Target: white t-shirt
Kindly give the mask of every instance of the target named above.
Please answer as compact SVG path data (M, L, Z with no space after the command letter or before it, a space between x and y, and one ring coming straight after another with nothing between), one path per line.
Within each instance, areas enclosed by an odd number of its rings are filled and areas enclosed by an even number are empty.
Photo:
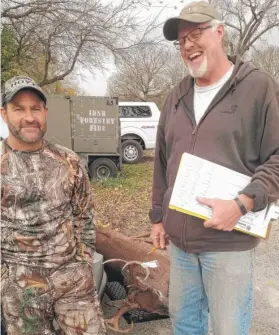
M198 86L195 82L194 89L194 108L196 123L198 124L213 99L226 82L228 81L233 71L234 67L233 64L230 69L228 71L218 82L214 84L209 86L202 87Z

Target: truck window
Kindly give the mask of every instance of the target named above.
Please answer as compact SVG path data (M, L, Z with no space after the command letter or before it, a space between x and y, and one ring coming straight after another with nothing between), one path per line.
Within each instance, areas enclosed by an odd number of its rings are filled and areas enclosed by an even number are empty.
M150 117L153 115L149 106L120 106L120 117L125 118L145 118Z

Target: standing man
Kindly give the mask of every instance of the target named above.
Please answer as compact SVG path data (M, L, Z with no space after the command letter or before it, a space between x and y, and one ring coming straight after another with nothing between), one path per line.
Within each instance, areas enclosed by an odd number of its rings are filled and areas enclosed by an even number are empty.
M2 307L6 329L9 335L54 335L53 320L54 317L63 335L96 335L105 334L105 326L92 275L93 257L95 246L95 225L92 211L93 204L89 180L76 154L69 149L50 143L43 138L46 131L47 119L46 96L31 78L23 77L15 77L5 82L1 113L9 129L9 135L1 145L1 285Z
M201 335L208 334L208 308L210 313L214 335L248 335L251 323L252 303L253 250L259 242L258 238L233 230L240 217L249 211L260 211L279 197L279 86L272 77L244 61L238 56L228 58L223 48L224 27L215 8L206 2L191 2L184 7L179 17L166 20L163 31L166 39L174 42L190 72L170 93L166 100L161 116L158 129L155 161L152 206L150 213L152 224L151 236L156 247L165 248L166 236L171 241L169 251L171 264L169 302L174 335ZM213 211L213 218L207 221L172 210L168 207L182 152L190 153L252 177L251 183L240 192L237 200L207 199L197 199L200 203L211 207Z

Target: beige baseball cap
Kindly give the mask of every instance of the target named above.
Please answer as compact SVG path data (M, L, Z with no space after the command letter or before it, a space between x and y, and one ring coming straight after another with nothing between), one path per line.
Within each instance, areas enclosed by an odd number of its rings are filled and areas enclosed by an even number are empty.
M166 39L170 41L177 40L178 36L178 25L180 21L185 21L193 23L203 23L214 19L221 20L221 18L218 12L215 7L207 2L203 1L193 1L184 7L180 13L179 17L174 17L167 20L164 25L163 30L164 35Z

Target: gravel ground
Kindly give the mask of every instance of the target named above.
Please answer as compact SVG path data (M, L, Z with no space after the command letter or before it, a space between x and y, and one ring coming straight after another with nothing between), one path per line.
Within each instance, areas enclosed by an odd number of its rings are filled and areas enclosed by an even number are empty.
M253 328L252 335L256 334L275 335L279 335L279 222L273 224L270 238L259 245L256 250L255 275L254 311Z
M254 310L254 315L252 329L250 335L279 335L279 224L273 224L270 238L266 241L264 241L256 248L255 275ZM135 324L132 333L130 334L171 335L171 328L169 319L161 320ZM109 301L106 295L103 300L103 305L105 316L108 317L114 313L115 308L108 306ZM129 327L125 320L121 317L121 327ZM108 335L119 334L114 332L110 331Z

